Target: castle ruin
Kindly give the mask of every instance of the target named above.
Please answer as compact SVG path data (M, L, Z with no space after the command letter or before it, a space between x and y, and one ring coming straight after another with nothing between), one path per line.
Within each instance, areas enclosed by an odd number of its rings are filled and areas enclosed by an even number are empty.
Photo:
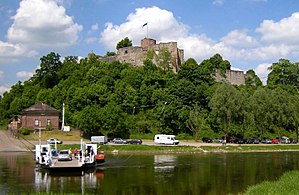
M179 66L184 63L184 50L177 47L177 42L158 43L157 45L156 40L148 38L145 38L141 40L141 46L135 46L120 48L117 50L117 54L113 56L108 56L102 57L101 56L99 60L104 60L109 62L114 61L119 61L122 63L129 63L133 66L143 66L143 62L146 58L149 50L153 50L157 55L161 49L165 49L169 52L171 56L171 61L172 69L175 73L179 70Z
M162 49L166 49L170 53L171 57L171 64L173 72L177 73L179 69L180 65L184 63L184 50L177 47L177 42L157 43L156 44L156 40L149 38L145 38L141 40L141 46L133 46L121 48L118 49L116 55L112 56L98 56L98 59L101 60L108 61L106 62L118 61L122 63L128 63L136 67L145 65L142 63L147 57L148 51L153 50L157 56ZM245 85L245 81L246 75L243 71L230 70L226 70L225 76L221 75L219 70L216 70L214 78L216 82L227 82L233 85Z

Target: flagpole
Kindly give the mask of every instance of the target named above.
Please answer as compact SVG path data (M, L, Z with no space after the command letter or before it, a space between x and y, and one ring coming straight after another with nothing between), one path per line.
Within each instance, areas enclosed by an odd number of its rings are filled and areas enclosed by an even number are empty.
M147 25L147 39L148 37L148 23Z

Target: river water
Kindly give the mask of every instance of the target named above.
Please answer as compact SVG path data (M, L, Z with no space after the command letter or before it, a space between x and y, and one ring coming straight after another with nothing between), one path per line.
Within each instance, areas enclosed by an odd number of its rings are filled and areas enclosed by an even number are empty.
M180 154L174 155L170 154L152 155L154 154L132 155L106 155L107 164L101 166L96 169L82 175L51 175L45 172L36 171L32 153L5 153L0 153L0 190L1 194L7 194L34 193L41 192L57 194L136 194L236 194L244 191L248 186L256 184L266 180L276 180L285 172L291 170L298 170L299 166L298 158L299 152L246 153L219 153L197 154Z

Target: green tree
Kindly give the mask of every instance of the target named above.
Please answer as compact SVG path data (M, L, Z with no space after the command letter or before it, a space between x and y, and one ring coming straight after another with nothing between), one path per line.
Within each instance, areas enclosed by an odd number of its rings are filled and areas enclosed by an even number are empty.
M298 87L299 85L299 65L298 63L294 64L289 61L290 60L284 59L280 59L279 62L273 63L269 69L271 71L268 76L267 82L268 86L272 87L278 85L292 85Z
M229 84L225 83L224 83L216 90L209 104L212 110L212 113L216 115L221 121L224 127L224 132L227 136L228 135L230 128L231 125L240 113L240 111L242 107L241 96L237 89L233 86Z
M106 56L115 56L117 54L114 52L107 51L106 54Z
M52 52L47 55L40 58L41 64L40 63L40 68L36 70L36 72L34 76L37 81L40 85L41 86L45 88L49 88L53 87L57 84L59 83L58 71L59 71L62 66L62 64L60 60L60 55L56 53Z
M259 77L255 74L254 70L249 70L246 72L245 85L252 86L262 86L262 82Z
M160 49L158 55L156 55L155 60L157 64L157 66L161 68L164 72L166 72L170 70L172 70L172 66L173 64L171 60L171 55L169 51L165 48L161 48L163 49Z
M251 111L253 114L256 127L259 131L259 135L261 136L265 135L265 134L270 127L272 123L273 117L272 104L272 100L270 96L271 90L262 88L263 87L259 87L250 98L249 103L251 107Z
M126 37L119 42L117 44L116 48L117 50L121 48L128 47L132 46L132 40L131 40L127 37Z

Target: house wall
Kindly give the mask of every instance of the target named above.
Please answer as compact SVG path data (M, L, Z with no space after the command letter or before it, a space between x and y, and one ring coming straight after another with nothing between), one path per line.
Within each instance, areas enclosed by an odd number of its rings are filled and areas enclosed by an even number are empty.
M22 118L22 128L28 128L34 130L32 129L37 129L41 128L42 129L46 129L48 124L48 118L51 122L51 125L53 129L59 129L59 117L57 116L50 116L32 115L23 115ZM38 120L39 122L39 124L37 125L35 124L35 120Z

